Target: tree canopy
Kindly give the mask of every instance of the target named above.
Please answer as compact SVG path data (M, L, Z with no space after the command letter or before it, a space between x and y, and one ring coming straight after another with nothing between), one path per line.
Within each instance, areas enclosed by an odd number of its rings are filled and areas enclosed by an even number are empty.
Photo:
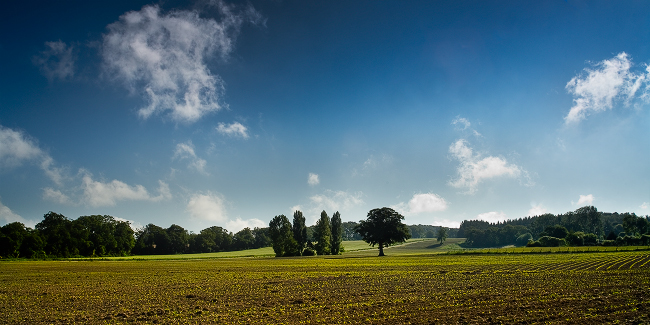
M379 252L379 256L384 256L383 248L403 242L410 238L410 232L408 227L401 222L405 217L390 208L384 207L370 210L366 220L361 220L355 229L362 237L362 239L373 246L378 244Z

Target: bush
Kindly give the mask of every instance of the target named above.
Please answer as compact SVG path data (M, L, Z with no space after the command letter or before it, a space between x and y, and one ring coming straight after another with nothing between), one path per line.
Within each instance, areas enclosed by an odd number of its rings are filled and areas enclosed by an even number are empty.
M542 244L538 241L534 241L531 239L526 246L529 247L542 247Z
M302 253L303 256L313 256L317 255L316 251L313 249L309 247L308 247L304 249Z
M602 242L602 246L616 246L616 240L605 240Z
M527 246L528 243L534 239L530 233L525 233L527 234L523 234L517 237L516 242L517 246Z
M573 233L569 233L566 237L566 239L570 246L583 246L585 243L585 234L582 232L571 232Z
M595 234L591 233L584 235L584 245L589 246L596 246L598 243L598 238Z
M554 237L548 236L542 236L538 240L542 247L551 247L566 246L566 240Z

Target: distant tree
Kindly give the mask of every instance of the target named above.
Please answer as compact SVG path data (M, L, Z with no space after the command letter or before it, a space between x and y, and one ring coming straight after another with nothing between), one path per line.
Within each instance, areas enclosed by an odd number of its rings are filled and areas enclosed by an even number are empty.
M272 244L276 257L289 256L295 256L300 254L299 246L293 236L292 227L291 223L285 215L279 215L272 219L269 224L269 234L272 241Z
M300 248L300 251L305 248L307 241L307 228L305 224L306 220L301 211L296 210L293 215L293 223L292 228L293 236Z
M235 249L239 250L243 250L252 248L255 242L255 238L250 228L247 227L236 233L233 237L233 245Z
M558 238L564 238L568 235L569 231L564 227L560 225L553 225L555 226L550 226L546 227L542 233L540 233L540 237L547 236Z
M331 252L331 232L330 219L326 212L322 210L320 219L318 220L314 229L314 238L316 242L315 249L318 255L329 255Z
M370 210L365 221L363 219L355 229L368 244L379 246L379 256L384 256L383 249L396 243L400 243L405 241L410 237L409 228L401 222L405 217L392 209L384 207L376 209Z
M72 231L72 222L63 215L51 211L44 215L43 220L34 227L38 230L43 237L46 244L45 247L45 252L48 256L57 257L68 257L80 255L77 246L77 236L73 236Z
M167 254L178 254L183 253L188 250L189 236L187 230L180 226L173 223L166 231L168 239Z
M150 223L136 232L136 242L133 250L134 254L143 255L153 255L168 254L172 251L169 249L170 243L169 235L165 229Z
M27 230L23 223L17 222L13 222L5 225L0 228L0 256L5 257L13 257L15 258L21 255L20 249L22 244L25 239L29 234Z
M217 226L211 226L213 227L206 228L200 231L201 233L190 236L190 251L194 253L204 253L225 251L230 249L233 241L232 235L227 230Z
M115 255L120 256L125 256L130 255L135 244L134 232L129 222L127 221L117 221L115 225L114 234L114 238L116 242Z
M253 230L253 234L255 238L254 248L259 248L271 246L272 243L268 233L269 228L267 227L263 228L255 227Z
M447 228L441 226L438 230L437 239L442 245L447 238Z
M342 225L342 240L345 241L357 240L361 240L361 236L354 230L358 223L351 221L347 221L349 222L343 222Z
M112 216L104 215L92 215L88 216L82 216L71 222L77 235L78 247L81 255L86 256L96 256L117 255L117 242L115 238L115 229L117 222Z
M434 238L435 236L434 231L432 230L428 230L425 235L425 238Z
M342 251L342 245L341 247L342 239L342 220L338 211L333 214L331 221L331 255L339 255Z

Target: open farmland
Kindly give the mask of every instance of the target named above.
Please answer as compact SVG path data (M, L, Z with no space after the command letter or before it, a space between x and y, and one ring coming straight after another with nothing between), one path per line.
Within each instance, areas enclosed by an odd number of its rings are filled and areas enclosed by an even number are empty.
M425 249L439 249L432 240L428 246L424 242L388 249L386 257L356 256L354 252L341 256L297 258L240 258L187 260L79 261L17 261L0 263L0 313L5 323L223 323L258 324L300 323L307 324L357 323L394 324L467 323L604 323L625 320L647 323L650 304L650 255L646 252L609 252L574 254L498 254L452 255L418 254ZM417 255L408 255L410 245Z

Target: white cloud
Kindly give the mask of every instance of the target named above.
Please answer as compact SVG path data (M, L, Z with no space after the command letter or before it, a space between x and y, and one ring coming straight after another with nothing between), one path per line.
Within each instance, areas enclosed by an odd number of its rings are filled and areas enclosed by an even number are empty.
M151 196L143 185L138 185L131 186L121 181L115 180L108 182L95 181L90 174L86 172L82 179L82 186L84 193L84 202L94 207L105 206L114 206L117 201L129 200L140 201L152 201L154 202L171 199L171 195L168 184L159 179L159 196Z
M198 11L175 10L164 14L157 5L146 5L139 11L131 11L124 14L115 22L107 26L108 33L104 35L102 53L106 72L124 83L131 91L145 94L149 101L149 105L139 110L139 115L145 119L154 114L169 113L173 121L194 122L206 114L220 110L224 106L221 102L224 86L223 81L208 68L207 62L216 56L225 60L233 50L235 40L244 22L259 23L262 17L250 6L246 10L236 13L235 8L220 1L210 3L216 6L221 14L221 21L200 17Z
M319 212L323 210L336 211L347 209L363 204L365 202L360 198L363 196L363 192L350 193L343 191L336 191L328 190L323 194L311 196L310 200L315 207L314 210Z
M296 211L302 211L302 207L300 205L296 205L290 208L290 214L289 212L288 216L293 216L293 213Z
M510 164L503 158L491 156L487 157L481 159L479 154L475 155L464 139L459 139L449 147L449 151L453 157L461 163L457 169L458 175L458 179L449 182L450 185L457 188L466 188L469 195L477 191L478 184L484 180L503 176L517 178L522 175L526 176L528 174L517 165Z
M548 210L540 204L536 205L532 205L531 210L530 208L526 216L537 216L542 215L549 212L548 211Z
M39 148L36 143L21 132L6 128L0 125L0 168L10 168L19 166L26 162L38 162L39 166L50 179L58 185L61 185L64 178L62 169L54 166L54 161L49 155Z
M204 194L197 193L192 196L189 201L186 208L192 217L198 219L212 222L223 223L228 220L225 209L225 200L219 195L208 192Z
M501 222L507 220L505 213L501 212L497 212L493 211L494 212L490 212L479 214L477 217L478 220L481 220L493 223Z
M383 169L392 164L393 160L394 160L392 156L387 154L382 154L379 158L374 155L370 155L363 163L360 169L354 168L352 172L352 176L361 176L370 174L374 171Z
M595 69L584 68L585 74L580 75L573 78L567 83L566 88L568 92L574 96L573 105L565 118L567 124L579 122L584 119L592 112L597 112L611 109L615 100L622 99L624 104L628 104L633 99L643 83L648 83L648 76L642 73L638 74L630 71L632 64L626 52L622 52L611 59L601 61L594 65ZM648 94L646 86L646 92L639 97L646 98Z
M176 147L173 158L178 159L186 159L190 160L188 168L194 169L203 174L209 175L205 170L206 164L207 164L206 160L199 158L194 151L194 147L191 141L187 141L189 142L177 144Z
M592 205L592 204L594 200L594 196L591 194L587 195L580 195L578 200L577 205L582 206L588 205Z
M113 217L115 220L123 222L128 222L132 230L137 231L142 228L143 228L143 225L141 223L134 221L118 217Z
M40 68L41 72L47 77L50 82L57 78L63 80L70 78L74 75L74 63L76 58L73 52L73 46L68 46L60 40L55 42L45 42L46 50L40 53L40 55L33 57L33 63Z
M422 193L413 195L412 199L406 205L404 202L400 203L393 207L397 211L404 214L415 214L431 212L443 211L447 209L448 205L445 199L433 193Z
M647 202L643 202L640 206L641 209L648 209L650 206L650 204Z
M5 224L14 222L18 222L22 223L26 226L34 228L36 222L29 220L27 220L15 213L1 202L0 203L0 223Z
M239 122L235 122L228 125L227 125L223 123L219 123L217 127L217 131L222 134L230 136L239 136L247 140L249 136L247 132L247 128Z
M240 218L236 218L235 220L230 220L226 222L226 228L228 231L237 232L245 228L253 229L256 227L262 228L264 227L268 227L268 224L261 220L256 218L244 220Z
M458 228L460 227L460 223L461 222L452 220L446 219L439 220L435 219L434 219L432 223L430 223L434 226L439 226L451 228Z
M460 130L464 130L469 128L471 125L471 123L465 118L463 118L459 116L458 116L453 120L452 121L452 125L456 125L460 126Z
M43 198L50 201L62 204L72 204L72 200L67 195L63 193L59 190L57 190L50 188L45 188L43 192Z
M319 176L318 174L310 173L309 172L308 179L308 183L310 186L314 186L319 184L320 183Z

